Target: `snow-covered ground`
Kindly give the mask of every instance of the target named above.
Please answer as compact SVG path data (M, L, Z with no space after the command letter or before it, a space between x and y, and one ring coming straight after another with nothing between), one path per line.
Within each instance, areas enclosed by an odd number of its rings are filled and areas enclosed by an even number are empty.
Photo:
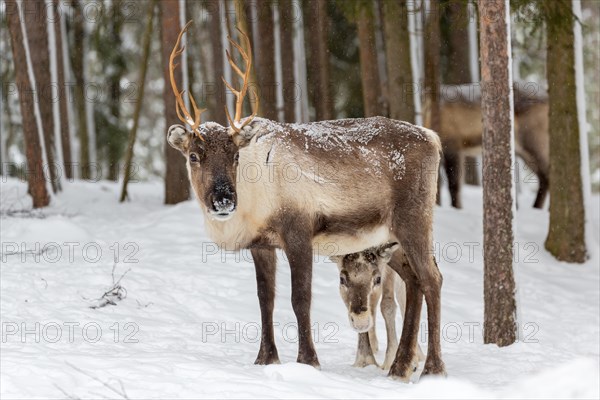
M258 347L260 318L252 264L248 254L219 253L205 235L199 207L193 200L171 207L162 205L163 183L137 183L130 185L131 203L118 204L116 183L69 183L48 209L32 213L19 211L30 209L25 184L11 179L1 184L1 232L2 250L1 283L1 398L202 398L206 397L385 398L599 397L600 279L597 257L583 266L557 263L543 248L548 222L547 212L529 208L534 198L529 187L520 195L516 238L521 342L505 348L482 344L483 301L481 188L466 187L463 192L465 209L457 211L446 205L436 210L435 229L436 252L444 278L442 302L443 354L449 376L407 385L390 379L377 367L353 368L356 334L350 329L339 293L336 266L320 258L314 269L312 321L322 370L294 363L297 350L295 320L290 301L290 271L282 256L279 262L275 322L281 365L253 366ZM91 309L112 285L114 275L126 292L126 297L115 306ZM595 239L599 237L599 197L594 195L592 212ZM378 358L381 362L386 344L382 317L377 320L380 343ZM590 243L598 255L598 242ZM419 338L425 347L425 334Z

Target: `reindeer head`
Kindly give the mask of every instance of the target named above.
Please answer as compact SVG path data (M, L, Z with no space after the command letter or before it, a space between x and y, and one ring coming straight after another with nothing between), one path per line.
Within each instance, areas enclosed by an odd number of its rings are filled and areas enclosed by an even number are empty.
M352 327L359 332L367 332L374 324L373 316L376 305L372 299L379 299L381 291L381 282L383 269L391 259L393 253L399 247L398 243L394 242L377 247L367 249L361 252L340 256L330 257L337 263L340 274L340 294L348 310L348 316Z
M190 93L189 98L194 111L193 115L188 110L183 99L184 91L179 91L174 77L175 59L184 52L184 47L180 45L181 39L191 23L191 20L180 33L170 57L169 66L171 86L176 97L176 109L179 119L185 124L189 125L191 130L181 125L173 125L168 129L167 138L169 144L180 151L186 159L189 178L196 195L208 215L217 220L228 220L237 208L236 177L240 149L249 143L253 135L252 129L249 125L256 115L258 108L257 102L254 114L242 121L242 109L244 98L247 94L252 62L252 56L249 38L238 28L239 35L245 40L245 49L228 37L229 42L240 52L246 68L244 73L235 63L227 50L226 54L232 68L243 80L240 90L236 90L223 78L225 84L236 96L236 108L233 120L226 105L225 110L231 127L225 127L214 122L201 123L201 114L206 109L199 109Z

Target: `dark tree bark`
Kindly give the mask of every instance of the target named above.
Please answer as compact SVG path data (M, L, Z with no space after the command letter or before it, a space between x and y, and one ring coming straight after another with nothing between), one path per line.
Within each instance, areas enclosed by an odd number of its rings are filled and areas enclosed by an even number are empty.
M274 23L271 5L273 1L267 0L256 0L257 17L256 20L258 37L255 43L258 42L256 47L257 51L257 65L256 69L257 73L260 100L259 115L272 120L278 120L278 114L276 100L275 63L274 32Z
M253 19L250 13L250 3L244 0L235 0L235 7L236 20L238 28L248 36L253 50L257 48L253 37ZM255 112L257 106L259 105L257 99L254 98L254 89L258 95L259 93L258 82L255 65L255 60L253 60L250 75L249 85L250 89L248 92L247 97L249 101L244 104L250 104L249 109L243 108L248 115ZM245 48L245 43L241 41L241 44L248 54L249 50ZM228 51L232 52L231 48Z
M374 12L373 5L369 0L363 4L359 6L357 26L358 27L359 49L361 76L363 99L364 113L366 117L381 115L381 100L379 70L378 69L374 25Z
M165 119L167 128L171 125L180 123L176 113L176 104L175 97L171 88L169 74L169 57L180 31L179 0L164 0L159 2L161 27L161 43L162 61L164 82L163 95L163 99L165 107ZM179 152L173 148L167 143L165 134L164 144L166 155L165 190L165 204L175 204L189 199L189 183L184 159ZM182 68L177 68L174 72L175 79L179 82L179 87L181 87L182 77Z
M73 45L71 54L71 63L75 80L74 93L74 101L76 110L77 130L79 134L80 148L80 162L81 178L86 179L90 179L90 164L89 141L89 135L87 123L87 115L85 93L84 64L84 43L85 39L84 18L81 6L79 0L75 0L71 3L73 8L73 29L72 33L73 41Z
M328 45L328 32L329 18L327 12L327 0L307 0L307 6L304 18L305 30L308 58L308 76L307 80L313 107L315 108L315 117L317 121L322 120L328 120L334 117L330 78L329 52Z
M28 66L21 26L21 22L17 4L15 0L5 0L6 8L6 14L11 16L8 20L8 24L13 54L15 78L19 93L19 100L20 104L27 166L28 192L32 198L34 208L47 206L50 200L45 181L41 156L42 152L38 129L35 118L33 88L28 75Z
M443 14L446 23L447 37L447 44L446 48L448 57L446 70L445 83L450 84L459 84L470 83L471 78L470 71L469 47L468 18L468 0L448 0L444 7Z
M35 0L24 0L21 5L26 26L30 57L34 74L35 80L36 91L38 95L38 106L41 118L45 151L48 171L52 189L55 194L60 188L59 172L61 167L56 163L55 156L55 140L52 91L51 92L52 82L50 70L50 62L48 42L47 17L47 11L44 2L40 2Z
M61 18L65 18L60 13L60 0L53 0L54 20L54 28L55 32L57 65L58 94L60 123L61 141L62 150L65 175L68 180L73 178L71 146L70 139L70 127L68 117L68 109L66 92L64 68L65 68L63 54L64 56L63 45L63 36Z
M213 79L204 83L212 86L210 93L214 93L209 100L210 107L209 111L213 121L225 125L227 121L224 107L226 103L225 92L225 88L221 78L224 74L224 66L223 57L224 51L222 43L221 15L221 2L216 0L205 3L210 16L209 24L211 33L210 37L212 54L212 59Z
M494 343L500 346L506 346L515 342L517 337L515 285L513 270L513 226L514 194L512 168L514 157L514 150L512 145L513 135L512 83L510 77L510 33L507 29L509 16L508 1L490 2L486 0L479 0L482 91L482 105L484 126L483 143L484 271L484 343Z
M415 109L413 92L416 88L413 81L412 72L408 23L409 14L407 9L406 0L398 1L383 1L383 20L385 36L386 65L388 80L388 100L391 118L415 123Z
M280 0L278 7L279 12L280 48L280 52L282 71L282 83L284 122L295 122L295 102L298 100L296 94L297 94L294 73L294 64L295 62L293 36L293 24L292 5L291 0Z
M550 223L545 248L560 261L583 263L587 258L585 239L585 215L581 169L580 129L578 120L576 87L574 35L573 24L577 23L572 16L571 1L565 0L556 0L544 3L547 40L547 78L549 90L549 113L550 139Z

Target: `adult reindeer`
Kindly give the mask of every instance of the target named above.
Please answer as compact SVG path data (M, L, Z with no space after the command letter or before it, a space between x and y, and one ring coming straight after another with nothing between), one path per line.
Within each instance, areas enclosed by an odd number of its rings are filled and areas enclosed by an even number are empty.
M441 145L436 134L428 129L384 118L350 119L300 124L284 124L252 116L242 120L242 104L247 91L252 58L249 38L238 30L245 46L228 39L245 62L245 70L237 66L228 52L228 58L233 70L243 81L239 90L224 82L237 97L233 119L227 111L230 127L209 122L202 125L198 106L190 94L193 115L188 111L172 73L171 84L176 97L178 115L191 129L176 124L168 129L168 142L185 156L191 184L202 209L208 234L221 248L228 250L250 249L255 266L262 325L261 342L256 364L279 363L273 332L273 311L275 291L276 249L280 247L286 253L291 269L292 304L298 322L299 346L297 361L318 367L319 363L312 340L310 317L313 250L329 255L353 253L392 240L400 242L411 266L394 257L389 264L407 284L407 306L400 346L389 374L407 381L411 374L423 295L427 302L429 338L424 374L445 374L440 347L440 294L442 278L430 250L432 246L432 219L435 202ZM189 24L180 33L170 60L171 72L176 66L173 60L183 52L180 41Z

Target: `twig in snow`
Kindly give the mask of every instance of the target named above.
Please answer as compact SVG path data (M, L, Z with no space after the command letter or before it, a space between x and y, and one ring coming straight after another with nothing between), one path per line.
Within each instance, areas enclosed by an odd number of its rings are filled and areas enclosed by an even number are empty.
M54 386L55 387L67 397L65 398L76 400L81 400L81 398L74 395L72 395L66 392L66 391L56 384L53 384Z
M120 284L121 281L131 269L126 270L115 282L115 276L116 262L113 266L111 275L113 284L101 297L95 300L99 303L89 307L95 309L104 307L108 305L116 305L116 302L125 299L127 296L127 292L125 288Z
M120 386L120 390L116 388L96 377L68 362L65 362L68 366L75 370L99 383L106 388L120 396L124 399L128 400L129 398L124 388L123 384L121 380L117 380Z

